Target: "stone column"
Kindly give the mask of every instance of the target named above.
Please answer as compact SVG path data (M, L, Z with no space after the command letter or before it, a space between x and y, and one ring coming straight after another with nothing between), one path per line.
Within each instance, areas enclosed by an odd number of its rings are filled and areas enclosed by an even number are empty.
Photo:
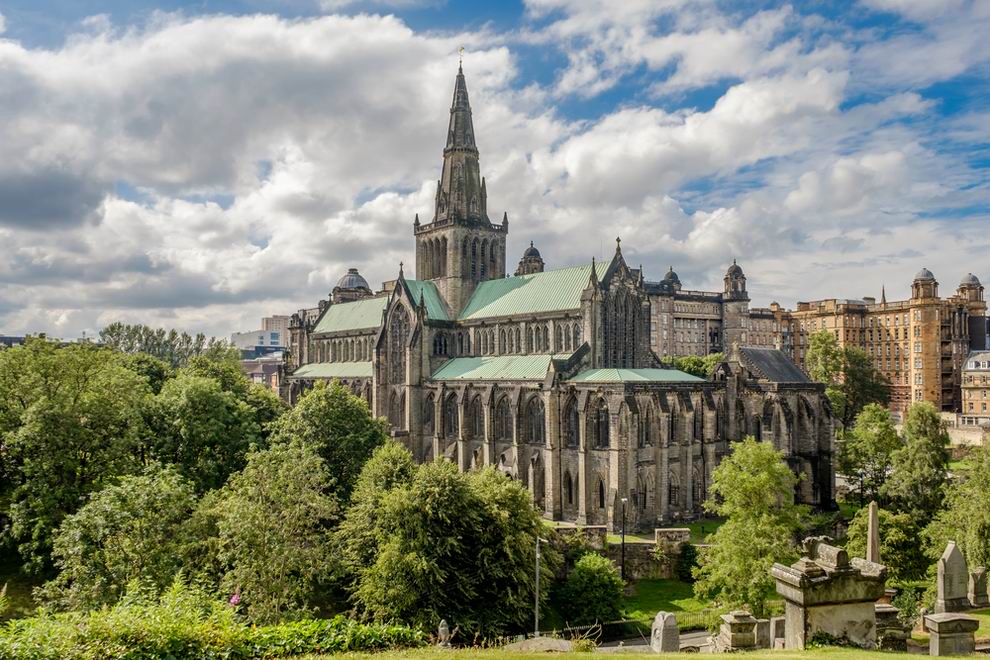
M457 448L457 464L460 471L464 472L468 470L470 466L469 447L465 427L467 402L466 400L468 395L466 391L462 391L458 397L457 409L458 419Z
M694 490L693 486L694 458L694 440L695 418L697 410L690 416L690 424L685 424L685 445L681 453L682 477L681 481L682 485L685 516L690 517L694 509Z
M627 496L628 491L626 481L624 439L620 437L619 429L620 413L613 413L609 411L609 491L615 490L615 495L607 498L606 505L608 509L608 520L612 528L617 530L621 528L621 510L615 510L620 499Z
M483 450L483 463L486 467L494 464L495 460L494 434L493 423L493 412L494 401L490 400L483 405L484 427Z
M436 462L443 454L441 445L444 438L443 402L447 394L445 389L441 388L436 397L434 403L434 430L432 458Z
M880 563L880 543L879 532L878 509L877 505L875 501L871 501L868 510L868 532L866 552L866 559L871 562Z
M659 509L658 522L665 522L670 519L669 486L669 459L670 445L673 441L670 431L670 418L673 412L661 417L666 421L661 430L660 437L660 454L657 468L658 476L656 487L659 492L655 498L659 503Z
M546 447L546 452L549 458L546 462L545 485L545 513L548 518L558 520L562 518L561 479L561 471L560 467L561 459L560 415L559 407L560 403L560 396L558 391L555 389L546 396L545 421L546 427L545 431Z
M577 523L581 525L588 525L588 518L589 501L592 494L592 487L589 482L588 467L587 416L582 412L578 415L579 425L578 474L579 481L576 494L578 499Z

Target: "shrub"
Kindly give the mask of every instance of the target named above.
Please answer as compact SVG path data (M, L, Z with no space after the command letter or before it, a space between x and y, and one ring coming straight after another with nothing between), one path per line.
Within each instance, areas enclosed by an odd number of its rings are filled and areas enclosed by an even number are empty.
M568 622L573 625L583 625L598 622L602 623L616 620L620 617L624 585L615 566L610 560L595 553L587 553L579 559L567 579L561 593L560 611Z
M186 584L180 577L160 598L148 597L149 591L136 583L117 605L88 613L52 614L44 611L35 617L10 621L0 632L0 657L12 660L94 660L106 658L147 658L151 659L220 658L238 659L283 657L309 653L332 653L348 651L375 651L424 645L426 637L420 631L392 625L364 625L339 617L328 620L306 620L269 626L250 627L241 621L229 604L214 599L198 586Z
M681 581L688 584L692 584L695 579L693 573L694 568L698 566L698 552L697 547L690 543L685 543L681 546L679 556L676 563L676 577Z

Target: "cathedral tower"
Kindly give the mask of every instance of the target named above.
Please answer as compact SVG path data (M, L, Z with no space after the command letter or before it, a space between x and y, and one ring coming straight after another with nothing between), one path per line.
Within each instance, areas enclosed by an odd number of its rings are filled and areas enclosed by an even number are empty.
M437 184L433 219L427 224L421 224L417 215L414 225L416 244L416 279L433 280L455 316L463 308L478 282L505 276L505 243L508 230L507 216L503 215L502 224L493 224L488 217L486 183L480 174L478 149L475 143L471 109L463 70L460 66L455 82L441 176Z

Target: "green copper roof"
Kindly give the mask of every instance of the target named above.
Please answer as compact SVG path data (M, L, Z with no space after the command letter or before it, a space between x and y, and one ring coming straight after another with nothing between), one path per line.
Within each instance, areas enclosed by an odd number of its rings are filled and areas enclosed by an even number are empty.
M546 376L551 359L567 359L572 355L571 354L515 355L453 358L443 365L432 375L432 380L541 380Z
M591 264L584 266L554 270L532 274L485 281L479 284L458 319L466 320L534 313L549 312L578 309L580 305L581 293L587 287L591 271ZM597 275L600 279L609 267L607 261L596 264Z
M372 378L372 362L313 363L301 366L290 376L291 378L310 379L355 378Z
M449 320L447 309L434 282L430 281L411 280L407 279L405 282L410 292L414 304L418 305L420 301L421 293L426 307L427 317L434 320Z
M382 313L388 301L388 296L381 296L352 302L340 303L331 305L317 325L314 333L349 331L378 328L382 321Z
M599 383L628 382L703 382L704 379L673 369L648 369L602 368L582 371L569 381L580 383L584 382Z

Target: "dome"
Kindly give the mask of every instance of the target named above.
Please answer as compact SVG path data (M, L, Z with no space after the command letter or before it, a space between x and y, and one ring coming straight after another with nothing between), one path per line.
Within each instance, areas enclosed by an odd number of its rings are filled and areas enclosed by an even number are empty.
M727 273L728 276L743 276L743 271L740 266L738 266L734 258L732 265L728 268Z
M967 286L971 285L976 286L980 286L981 283L977 277L971 273L967 273L962 279L960 283L961 286Z
M674 283L680 283L679 277L673 270L671 266L668 271L664 276L663 281Z
M336 286L337 288L346 289L350 289L363 288L369 290L371 289L367 282L359 273L357 268L349 268L346 274L341 277Z
M922 268L915 276L915 281L920 280L927 281L931 281L935 279L935 278L932 272L926 268Z
M537 248L535 248L532 241L531 241L529 246L524 252L523 258L541 258L541 255Z

